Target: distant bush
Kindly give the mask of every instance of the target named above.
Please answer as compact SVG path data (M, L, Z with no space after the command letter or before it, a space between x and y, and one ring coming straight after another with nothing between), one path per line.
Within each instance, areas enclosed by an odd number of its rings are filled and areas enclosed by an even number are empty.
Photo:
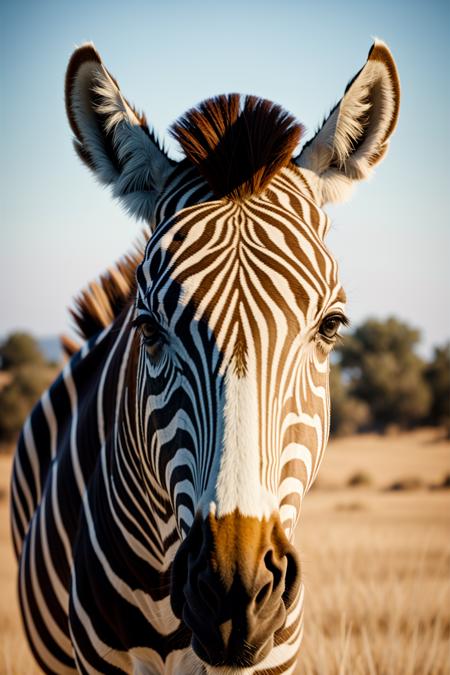
M8 337L0 348L2 362L8 375L3 386L0 390L0 441L9 441L14 439L22 427L28 414L43 392L53 381L57 372L58 368L49 366L42 355L36 342L31 336L21 333L16 333Z
M366 402L358 399L350 394L348 384L344 382L341 366L337 363L331 366L330 377L331 421L331 432L332 436L346 436L351 435L368 427L371 421L370 409Z
M441 484L440 485L441 488L444 489L450 489L450 474L447 474L443 479Z
M9 440L13 438L21 428L31 407L29 401L21 395L20 389L14 381L5 387L0 393L0 438L3 440Z
M418 477L406 477L406 478L396 481L387 487L387 491L400 491L415 490L420 489L424 487L424 483L422 479Z
M414 350L420 338L420 333L395 318L390 318L386 321L368 320L359 326L351 335L347 336L337 351L340 365L348 380L348 396L366 404L370 410L372 426L376 429L384 430L391 425L397 425L401 428L409 428L424 420L429 410L431 399L430 390L424 376L425 364L416 354Z
M363 471L359 471L350 476L347 482L347 486L352 487L359 487L372 485L373 481L372 476L368 473Z
M438 483L430 485L430 489L433 490L445 490L450 489L450 474L446 474L440 483Z
M45 360L41 352L37 343L31 335L21 332L16 332L9 335L0 347L0 368L4 370L10 370L26 364L41 365L45 365Z
M58 368L54 366L25 365L15 370L14 382L19 391L21 396L27 400L32 406L38 400L44 390L48 388L54 379Z
M440 425L445 427L450 438L450 342L442 347L435 348L433 359L427 366L425 370L425 378L431 391L431 403L427 422L431 424Z

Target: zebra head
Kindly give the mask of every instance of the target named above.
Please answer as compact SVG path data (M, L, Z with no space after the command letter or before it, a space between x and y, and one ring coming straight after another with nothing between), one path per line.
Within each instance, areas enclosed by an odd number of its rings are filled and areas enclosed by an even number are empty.
M132 214L149 222L152 233L137 271L136 298L129 330L136 333L127 392L127 422L121 430L122 442L132 448L147 485L149 507L160 515L160 533L169 559L173 559L171 598L173 612L192 630L192 645L197 655L210 666L250 667L261 662L281 642L299 643L301 628L301 577L299 561L291 542L303 497L317 474L329 433L328 359L341 325L345 323L345 294L339 280L337 266L324 241L330 223L322 205L344 199L354 182L366 178L385 153L398 116L399 86L395 65L387 46L376 41L365 64L315 136L294 156L303 129L287 112L265 100L232 94L211 99L185 114L171 129L185 156L179 164L168 157L141 116L128 103L92 46L81 47L71 59L67 79L67 107L78 154Z

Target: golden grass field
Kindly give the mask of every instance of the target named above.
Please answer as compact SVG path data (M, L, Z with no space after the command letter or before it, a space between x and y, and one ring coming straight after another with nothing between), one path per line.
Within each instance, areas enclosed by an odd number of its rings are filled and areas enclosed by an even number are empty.
M421 430L415 432L385 437L367 435L338 440L330 443L317 486L306 498L297 537L306 588L305 635L297 671L298 675L443 675L450 673L450 490L429 488L441 482L446 474L450 473L450 443L439 439L437 430ZM23 637L15 594L15 564L9 539L8 506L8 486L11 457L0 455L0 673L28 675L39 672L34 665ZM359 487L346 487L347 480L359 472L364 472L365 478ZM408 483L417 489L391 491L384 489L396 481Z

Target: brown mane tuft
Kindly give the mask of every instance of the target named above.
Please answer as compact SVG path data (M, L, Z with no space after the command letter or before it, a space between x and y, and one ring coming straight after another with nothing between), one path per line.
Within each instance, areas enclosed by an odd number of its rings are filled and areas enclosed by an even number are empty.
M127 254L101 275L98 281L91 282L79 295L74 301L75 307L69 310L75 322L77 332L85 339L89 339L109 325L119 316L126 304L132 300L135 292L135 276L136 268L142 261L147 240L144 235L136 243L133 251Z
M187 159L196 166L207 181L217 197L227 197L237 200L243 200L253 195L260 194L278 171L289 163L303 131L302 126L289 114L279 106L267 100L252 96L241 97L238 93L208 99L186 113L171 127L171 134L180 144Z

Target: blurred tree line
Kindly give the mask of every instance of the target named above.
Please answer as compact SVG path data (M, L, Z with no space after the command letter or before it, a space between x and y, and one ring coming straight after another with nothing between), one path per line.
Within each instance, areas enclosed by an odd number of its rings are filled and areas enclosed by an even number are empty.
M367 320L344 338L334 351L330 381L332 414L331 429L333 435L345 435L368 430L383 432L390 428L407 429L424 424L444 426L450 437L450 342L435 349L433 357L426 363L416 352L421 333L393 317L384 321ZM15 438L32 407L55 377L60 366L47 362L34 339L26 333L12 333L0 346L0 441L8 441Z
M46 361L35 339L26 333L16 332L8 336L0 346L0 441L8 442L15 439L32 407L36 403L43 392L52 383L58 372L60 365Z
M335 435L346 435L360 431L373 430L383 432L390 428L409 429L422 424L443 426L450 437L450 342L441 347L435 348L433 356L428 363L417 355L416 349L420 339L420 332L393 317L383 321L369 319L359 326L350 334L345 336L334 352L335 361L331 368L330 388L331 392L331 432Z

